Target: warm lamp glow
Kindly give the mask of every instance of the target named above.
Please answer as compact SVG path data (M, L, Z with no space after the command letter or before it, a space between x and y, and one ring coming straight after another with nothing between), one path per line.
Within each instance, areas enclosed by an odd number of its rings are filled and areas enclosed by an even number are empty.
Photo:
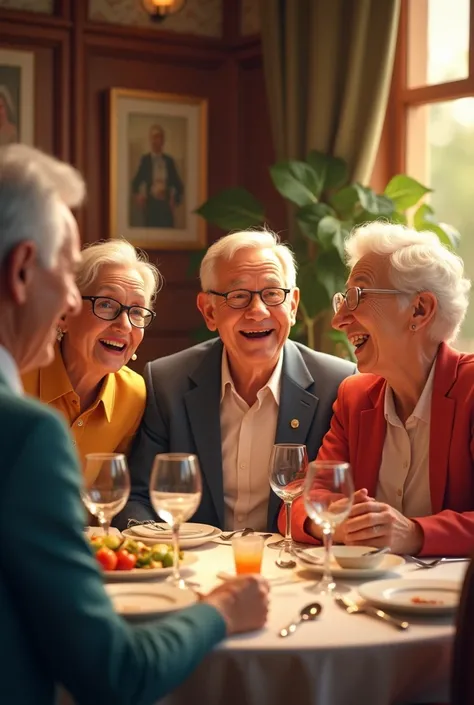
M149 14L151 19L157 21L162 21L169 15L174 14L181 10L185 4L186 0L142 0L142 4L146 12Z

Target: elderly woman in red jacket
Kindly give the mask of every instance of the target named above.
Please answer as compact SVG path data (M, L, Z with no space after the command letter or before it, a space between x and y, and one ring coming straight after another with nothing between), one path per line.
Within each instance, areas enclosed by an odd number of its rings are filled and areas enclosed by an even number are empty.
M462 260L441 244L436 235L382 222L373 222L355 230L346 244L350 272L346 293L335 294L333 327L344 332L355 348L360 374L347 378L340 386L331 426L318 453L318 460L341 460L350 462L356 488L355 501L350 516L336 531L335 540L350 545L389 546L393 552L428 555L468 555L474 547L474 355L459 353L450 345L458 333L467 309L470 283L464 276ZM319 530L306 516L302 501L298 499L293 512L293 539L308 542L320 536Z

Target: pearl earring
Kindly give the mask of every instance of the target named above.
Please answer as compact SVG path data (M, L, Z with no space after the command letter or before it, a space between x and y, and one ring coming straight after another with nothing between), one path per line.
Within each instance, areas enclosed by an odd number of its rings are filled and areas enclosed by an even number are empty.
M417 325L413 324L412 323L411 328L414 332L416 330L416 326Z
M132 354L131 359L132 361L136 361L137 360L137 356L134 352L134 354Z
M57 325L56 334L56 338L58 342L60 342L64 336L64 332L59 325L58 327Z

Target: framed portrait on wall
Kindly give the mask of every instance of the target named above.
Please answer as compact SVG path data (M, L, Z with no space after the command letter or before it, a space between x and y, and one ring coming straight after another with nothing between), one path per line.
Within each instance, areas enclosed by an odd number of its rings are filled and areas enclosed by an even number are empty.
M0 49L0 147L15 142L22 142L30 145L34 145L34 53L7 49Z
M111 237L124 237L134 245L149 249L200 249L206 246L206 222L193 212L207 198L207 100L197 97L122 89L112 89L110 93L109 197Z

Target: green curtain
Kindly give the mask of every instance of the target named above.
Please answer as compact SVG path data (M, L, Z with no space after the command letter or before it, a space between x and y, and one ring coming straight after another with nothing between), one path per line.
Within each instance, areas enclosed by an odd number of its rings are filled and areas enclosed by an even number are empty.
M265 76L274 143L278 159L305 157L310 150L314 149L343 158L349 164L351 179L364 183L370 179L383 125L391 80L401 0L261 0L262 42Z

